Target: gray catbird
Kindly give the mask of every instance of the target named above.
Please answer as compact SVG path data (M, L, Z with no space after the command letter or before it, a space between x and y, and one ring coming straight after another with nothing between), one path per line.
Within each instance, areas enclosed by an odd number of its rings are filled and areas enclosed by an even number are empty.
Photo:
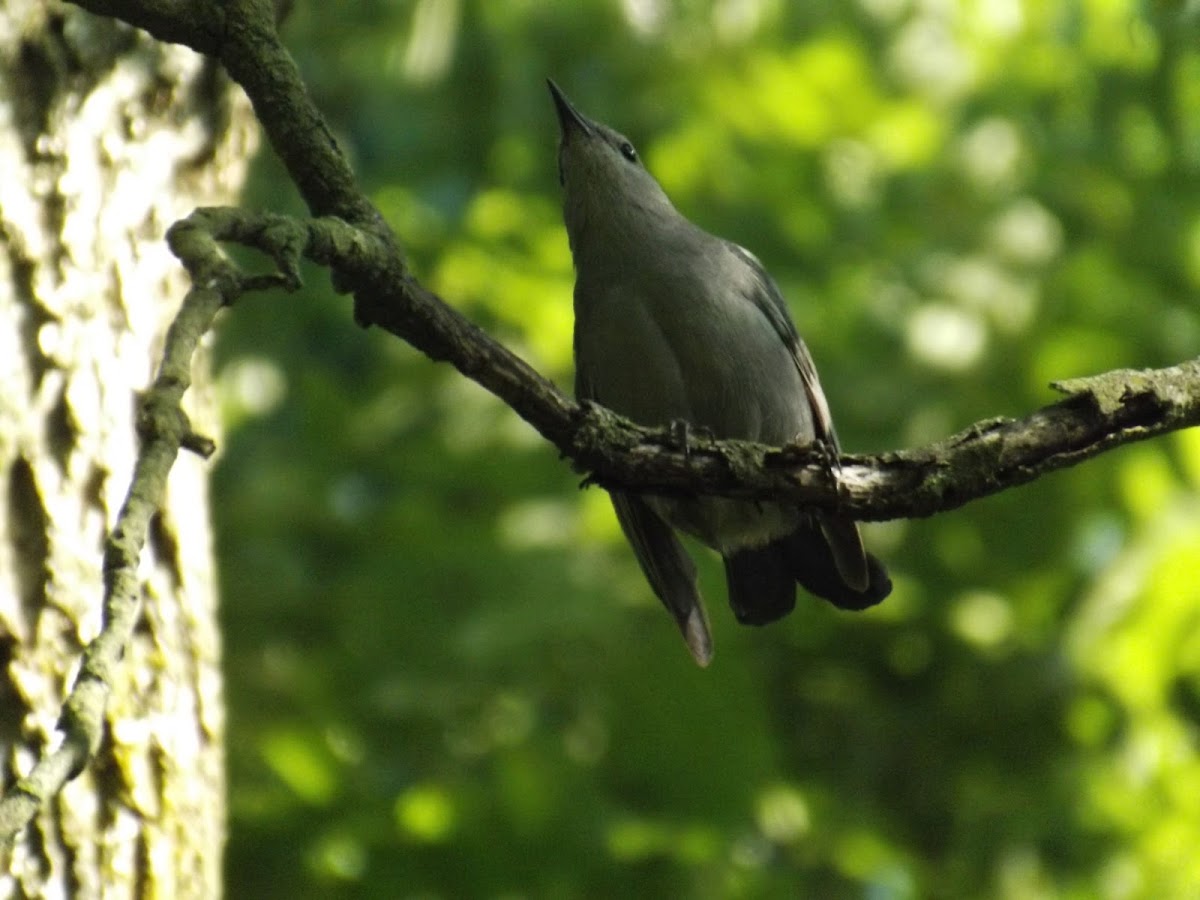
M548 82L560 125L558 165L564 196L564 218L577 275L574 295L576 394L647 426L684 425L723 439L746 439L774 445L820 441L836 453L837 439L815 367L775 283L752 254L697 227L677 211L624 135L583 116L552 81ZM730 604L739 622L765 625L794 608L796 582L841 608L862 609L880 602L892 587L883 565L864 550L855 521L845 515L802 510L794 506L708 497L684 499L612 492L617 518L656 594L673 615L695 660L702 666L711 661L712 643L693 563L680 544L675 528L694 536L723 555Z

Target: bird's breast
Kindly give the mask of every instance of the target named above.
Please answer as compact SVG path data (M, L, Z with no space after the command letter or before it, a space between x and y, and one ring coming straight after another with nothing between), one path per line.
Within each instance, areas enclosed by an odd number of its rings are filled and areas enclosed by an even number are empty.
M581 278L576 291L575 345L578 386L582 394L644 425L665 425L682 419L721 438L736 438L778 444L811 437L813 429L802 382L791 352L759 309L735 289L724 295L714 293L711 280L679 278L666 274L644 274L639 278L617 281L598 291Z

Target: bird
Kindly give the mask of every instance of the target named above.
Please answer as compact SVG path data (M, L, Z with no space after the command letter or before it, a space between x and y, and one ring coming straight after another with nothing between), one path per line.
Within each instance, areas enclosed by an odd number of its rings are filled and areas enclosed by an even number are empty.
M677 210L625 135L582 114L552 79L546 79L559 122L558 165L564 221L575 270L573 339L576 400L599 404L641 425L689 429L720 439L741 439L778 446L817 443L836 455L839 441L811 354L798 333L779 288L756 257L740 246L704 231ZM739 623L764 626L794 609L797 585L843 609L860 610L878 604L893 588L884 563L864 549L856 521L844 512L804 509L793 504L704 496L663 496L612 489L610 495L618 522L655 594L672 615L695 662L703 668L712 661L713 641L694 563L679 539L681 531L718 552L723 558L729 604Z

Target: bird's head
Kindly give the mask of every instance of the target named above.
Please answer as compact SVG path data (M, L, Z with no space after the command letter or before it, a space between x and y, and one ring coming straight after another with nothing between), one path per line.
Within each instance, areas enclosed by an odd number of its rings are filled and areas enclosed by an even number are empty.
M655 215L675 215L674 208L658 183L646 169L631 141L617 131L582 115L552 80L547 81L556 108L560 129L558 160L559 178L563 189L565 223L574 250L584 230L616 231L626 234L637 231L637 223Z

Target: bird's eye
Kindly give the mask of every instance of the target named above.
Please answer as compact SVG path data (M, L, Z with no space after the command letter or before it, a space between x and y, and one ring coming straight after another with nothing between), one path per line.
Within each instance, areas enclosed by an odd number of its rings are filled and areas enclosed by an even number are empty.
M626 159L632 162L637 162L638 156L636 151L632 144L628 141L624 141L620 146L620 151Z

